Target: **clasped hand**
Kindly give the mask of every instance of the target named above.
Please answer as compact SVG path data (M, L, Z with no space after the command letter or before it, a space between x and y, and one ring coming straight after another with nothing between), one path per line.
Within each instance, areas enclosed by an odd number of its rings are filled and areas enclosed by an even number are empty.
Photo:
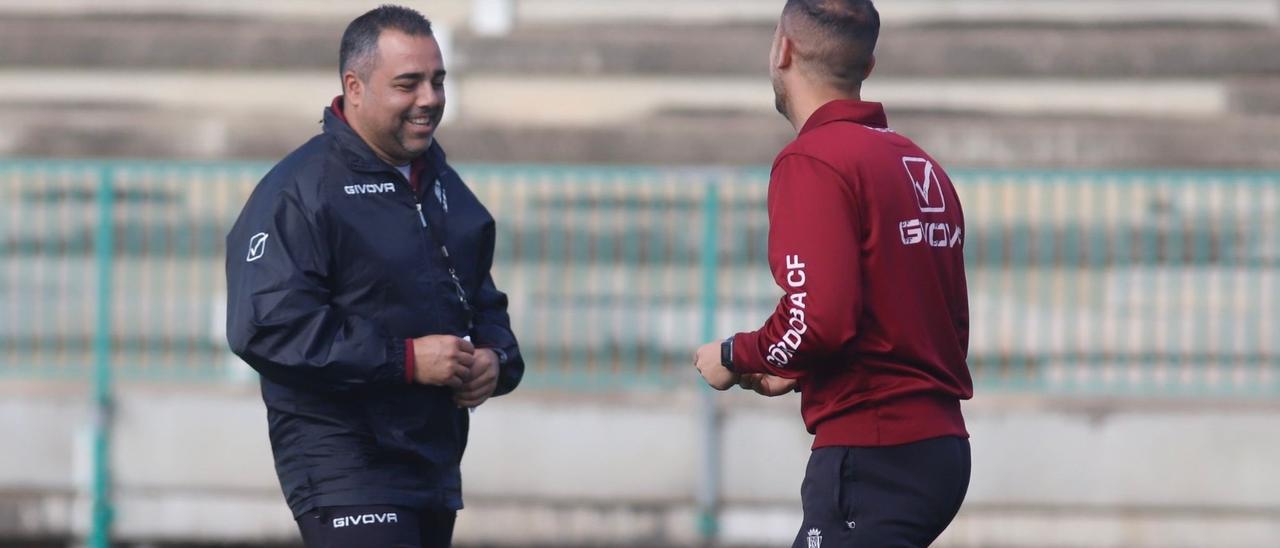
M444 386L454 389L454 402L461 407L477 407L491 397L497 385L499 364L497 354L489 348L477 348L467 339L449 335L430 335L413 340L415 363L414 379L418 384Z

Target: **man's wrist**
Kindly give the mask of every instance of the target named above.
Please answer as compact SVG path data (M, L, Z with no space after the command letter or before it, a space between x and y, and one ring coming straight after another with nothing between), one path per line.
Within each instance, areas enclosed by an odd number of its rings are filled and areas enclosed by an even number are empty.
M485 348L494 353L497 359L497 363L499 366L507 364L508 360L508 355L502 349L494 347Z
M733 346L734 336L730 336L721 343L721 357L720 359L721 365L732 373L737 373L733 365Z

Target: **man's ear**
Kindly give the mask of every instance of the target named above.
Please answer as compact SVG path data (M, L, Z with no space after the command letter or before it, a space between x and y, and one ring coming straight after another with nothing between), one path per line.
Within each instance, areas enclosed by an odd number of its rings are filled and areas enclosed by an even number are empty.
M873 53L869 58L866 71L863 77L863 81L870 77L871 73L874 71L876 64L876 58Z
M793 61L794 47L794 43L790 37L780 33L777 42L777 51L774 60L774 69L785 69L790 67Z
M364 84L356 74L352 71L347 71L343 76L342 82L343 86L344 105L358 108L362 101Z

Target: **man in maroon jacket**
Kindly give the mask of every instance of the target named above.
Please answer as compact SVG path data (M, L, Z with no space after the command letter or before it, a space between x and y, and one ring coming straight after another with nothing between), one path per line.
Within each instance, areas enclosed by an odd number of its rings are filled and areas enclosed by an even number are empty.
M762 328L705 345L696 352L695 365L711 387L724 391L736 383L770 397L799 390L805 424L815 439L802 490L804 520L794 546L927 546L948 526L963 501L970 475L970 450L959 401L972 397L972 382L967 368L968 308L962 245L966 234L959 199L948 176L928 154L889 127L881 104L860 101L860 84L872 71L880 18L870 0L787 0L769 57L778 110L795 126L799 136L774 159L768 195L770 268L784 296Z

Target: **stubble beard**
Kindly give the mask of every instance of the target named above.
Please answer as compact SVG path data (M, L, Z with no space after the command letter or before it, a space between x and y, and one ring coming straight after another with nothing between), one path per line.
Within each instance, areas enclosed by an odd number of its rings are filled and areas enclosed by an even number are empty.
M790 122L789 109L789 98L784 86L778 78L773 78L772 83L775 99L775 110Z

